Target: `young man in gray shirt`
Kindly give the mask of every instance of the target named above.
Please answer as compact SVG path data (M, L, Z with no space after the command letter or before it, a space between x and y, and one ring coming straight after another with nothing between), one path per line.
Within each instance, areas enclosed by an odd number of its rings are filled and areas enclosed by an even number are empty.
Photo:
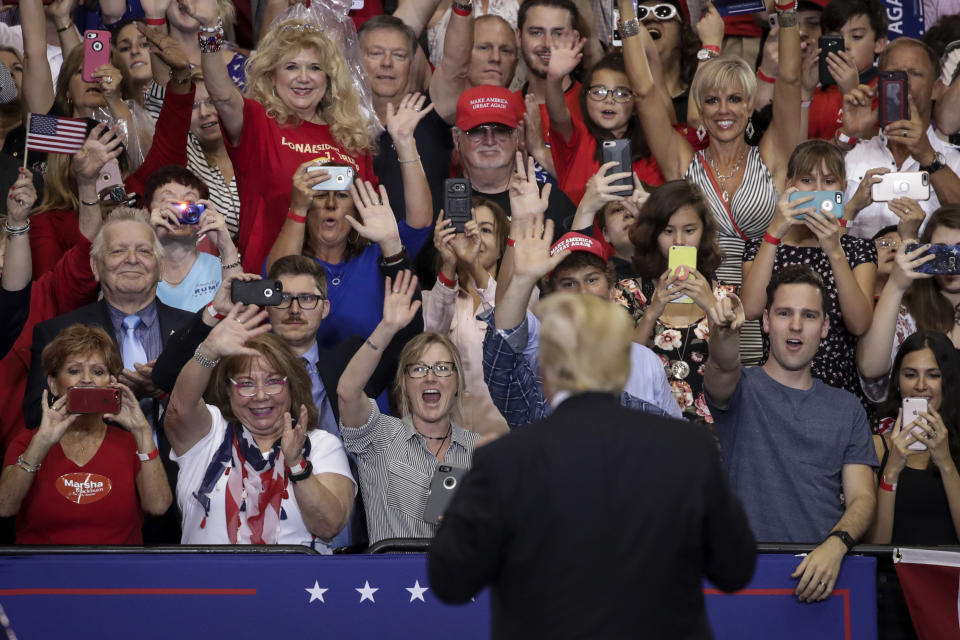
M770 337L770 353L766 363L758 367L741 367L739 356L739 328L742 321L742 305L734 295L717 302L721 310L711 314L710 353L703 380L733 491L742 502L757 540L764 542L820 543L804 558L792 576L799 579L796 592L801 601L821 601L831 594L844 556L872 524L876 502L873 469L877 462L865 413L856 396L812 378L811 362L829 329L825 290L821 277L806 265L794 265L774 274L767 289L767 306L762 317L763 329Z

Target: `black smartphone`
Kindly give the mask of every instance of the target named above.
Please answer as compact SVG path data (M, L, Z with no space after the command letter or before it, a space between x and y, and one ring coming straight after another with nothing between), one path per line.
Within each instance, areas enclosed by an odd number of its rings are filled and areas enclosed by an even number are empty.
M233 303L240 302L246 304L252 304L260 306L276 306L281 303L282 295L282 282L278 280L266 280L244 281L234 280L231 285L231 299Z
M880 127L884 127L893 122L909 119L908 86L908 78L905 71L878 72L878 100L879 104L878 121Z
M444 185L444 212L446 219L451 221L456 233L460 234L465 233L465 225L471 218L472 187L470 181L464 178L457 178L453 179L446 179Z
M956 245L938 244L931 244L927 254L934 254L934 259L922 265L916 269L917 272L934 275L960 275L960 246ZM910 252L915 250L921 245L913 244L906 247L906 251Z
M602 164L615 161L619 164L612 168L608 173L615 173L626 172L631 174L631 176L613 181L611 184L619 186L621 185L630 187L630 191L618 191L616 195L625 196L632 195L633 191L632 166L632 158L630 140L628 139L603 140L602 147Z
M819 38L818 45L821 51L819 59L819 81L822 88L836 83L831 74L827 65L827 57L830 52L837 53L845 51L844 37L835 35L826 35Z

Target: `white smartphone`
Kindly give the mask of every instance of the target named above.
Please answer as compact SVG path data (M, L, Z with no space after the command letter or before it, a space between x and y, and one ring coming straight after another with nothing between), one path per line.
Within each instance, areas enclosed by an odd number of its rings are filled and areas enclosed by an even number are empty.
M928 172L920 172L896 172L884 174L880 177L881 181L872 185L871 192L873 201L885 202L904 197L919 201L930 200L930 186Z
M902 401L902 416L901 429L905 428L916 419L924 420L919 414L927 412L928 402L926 398L905 397ZM916 451L923 451L927 450L927 445L923 442L919 440L907 446L910 449ZM914 435L920 437L920 434L915 432Z

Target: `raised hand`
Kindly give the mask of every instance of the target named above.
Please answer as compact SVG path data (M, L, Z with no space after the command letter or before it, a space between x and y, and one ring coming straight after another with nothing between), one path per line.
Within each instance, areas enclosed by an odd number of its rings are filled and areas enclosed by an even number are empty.
M712 2L707 2L705 6L702 14L696 25L696 31L703 45L710 45L721 46L723 41L725 26L722 17L714 6Z
M424 109L423 105L426 100L426 95L416 92L404 96L400 101L399 106L395 109L392 102L387 104L386 121L386 127L394 141L412 138L415 129L419 122L430 112L435 108L432 103Z
M197 0L176 0L178 9L185 14L195 19L201 25L208 27L214 26L217 22L218 17L217 12L217 3L213 2L200 2Z
M146 17L156 19L163 18L166 16L167 10L170 4L171 0L141 0L141 6L143 7Z
M550 58L547 67L547 75L550 80L562 80L575 70L582 60L583 56L583 49L587 42L585 38L574 38L570 42L556 41L551 42L551 49Z
M451 243L456 233L451 221L447 220L444 216L443 210L441 210L437 221L434 228L434 245L441 258L442 264L454 268L458 259Z
M903 240L918 238L919 229L923 222L926 215L924 211L915 200L908 198L897 198L887 203L888 207L900 220L898 224L898 232Z
M330 173L320 164L315 160L311 160L300 165L292 176L291 208L294 212L304 215L308 212L313 200L317 193L314 187L329 179Z
M398 251L401 244L396 219L390 205L385 187L381 183L378 193L369 181L355 181L349 188L362 223L353 216L345 216L349 223L361 236L373 242L380 244L384 255L392 255ZM384 244L395 245L398 249L392 252L384 248Z
M258 356L259 352L254 349L244 346L248 340L269 332L272 327L267 321L268 316L266 311L260 309L255 305L245 305L241 303L235 303L226 317L213 328L210 333L200 346L202 353L208 358L216 360L228 355Z
M618 161L612 161L601 165L600 169L588 179L583 197L579 206L580 211L590 213L597 213L607 202L623 200L626 194L621 192L630 191L631 185L617 185L611 184L615 181L633 176L633 172L627 172L607 173L614 167L618 165Z
M533 157L528 158L525 167L522 155L518 151L516 161L515 172L511 180L509 188L509 197L511 208L511 215L513 220L522 220L533 216L543 214L547 211L552 184L546 183L541 192L535 173Z
M553 235L553 221L548 219L544 225L542 214L535 214L518 225L518 232L514 240L514 278L528 278L536 280L553 271L570 253L568 248L551 255L551 246Z
M283 427L281 435L281 450L287 465L295 465L301 460L308 427L308 413L305 405L300 405L299 415L296 426L293 426L291 412L285 412L283 418Z
M415 316L421 305L420 300L412 300L417 288L417 278L409 270L404 270L398 274L395 282L388 276L385 281L385 289L383 315L380 325L394 334L409 324Z
M75 0L53 0L48 4L44 4L44 10L46 14L53 22L59 28L69 22L76 4Z
M55 400L51 407L48 402L48 390L43 390L41 399L42 419L37 435L42 435L49 447L60 441L65 432L75 421L79 414L68 414L67 409L67 394L65 393ZM39 461L34 461L35 465Z
M80 151L75 154L72 160L71 168L78 180L95 181L99 173L107 162L118 157L124 150L122 145L124 135L117 125L107 129L106 124L100 123L92 129Z
M465 223L465 233L456 235L452 242L453 249L459 262L464 265L471 266L475 264L478 260L481 242L480 231L476 221L476 210L472 209L472 219Z
M166 33L141 23L136 23L139 31L146 37L151 46L151 52L161 59L171 70L186 71L190 70L190 61L178 40Z
M7 201L7 224L14 228L22 227L27 223L30 211L37 199L37 193L32 180L32 174L27 168L18 168L19 175L13 185L8 192Z
M234 304L231 299L232 293L232 283L235 281L254 281L260 279L260 275L248 273L236 273L235 276L231 270L224 278L212 301L212 307L216 313L227 316L233 308ZM204 321L211 326L221 321L207 313L204 316Z

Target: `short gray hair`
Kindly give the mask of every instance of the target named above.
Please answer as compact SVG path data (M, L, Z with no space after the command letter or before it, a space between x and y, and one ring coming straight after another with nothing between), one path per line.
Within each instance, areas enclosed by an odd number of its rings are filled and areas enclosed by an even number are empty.
M93 239L90 254L96 261L100 262L105 248L105 232L109 227L118 223L130 221L141 223L148 228L153 239L153 251L158 262L163 259L164 249L149 221L149 215L146 210L127 206L118 206L111 211L101 225Z

